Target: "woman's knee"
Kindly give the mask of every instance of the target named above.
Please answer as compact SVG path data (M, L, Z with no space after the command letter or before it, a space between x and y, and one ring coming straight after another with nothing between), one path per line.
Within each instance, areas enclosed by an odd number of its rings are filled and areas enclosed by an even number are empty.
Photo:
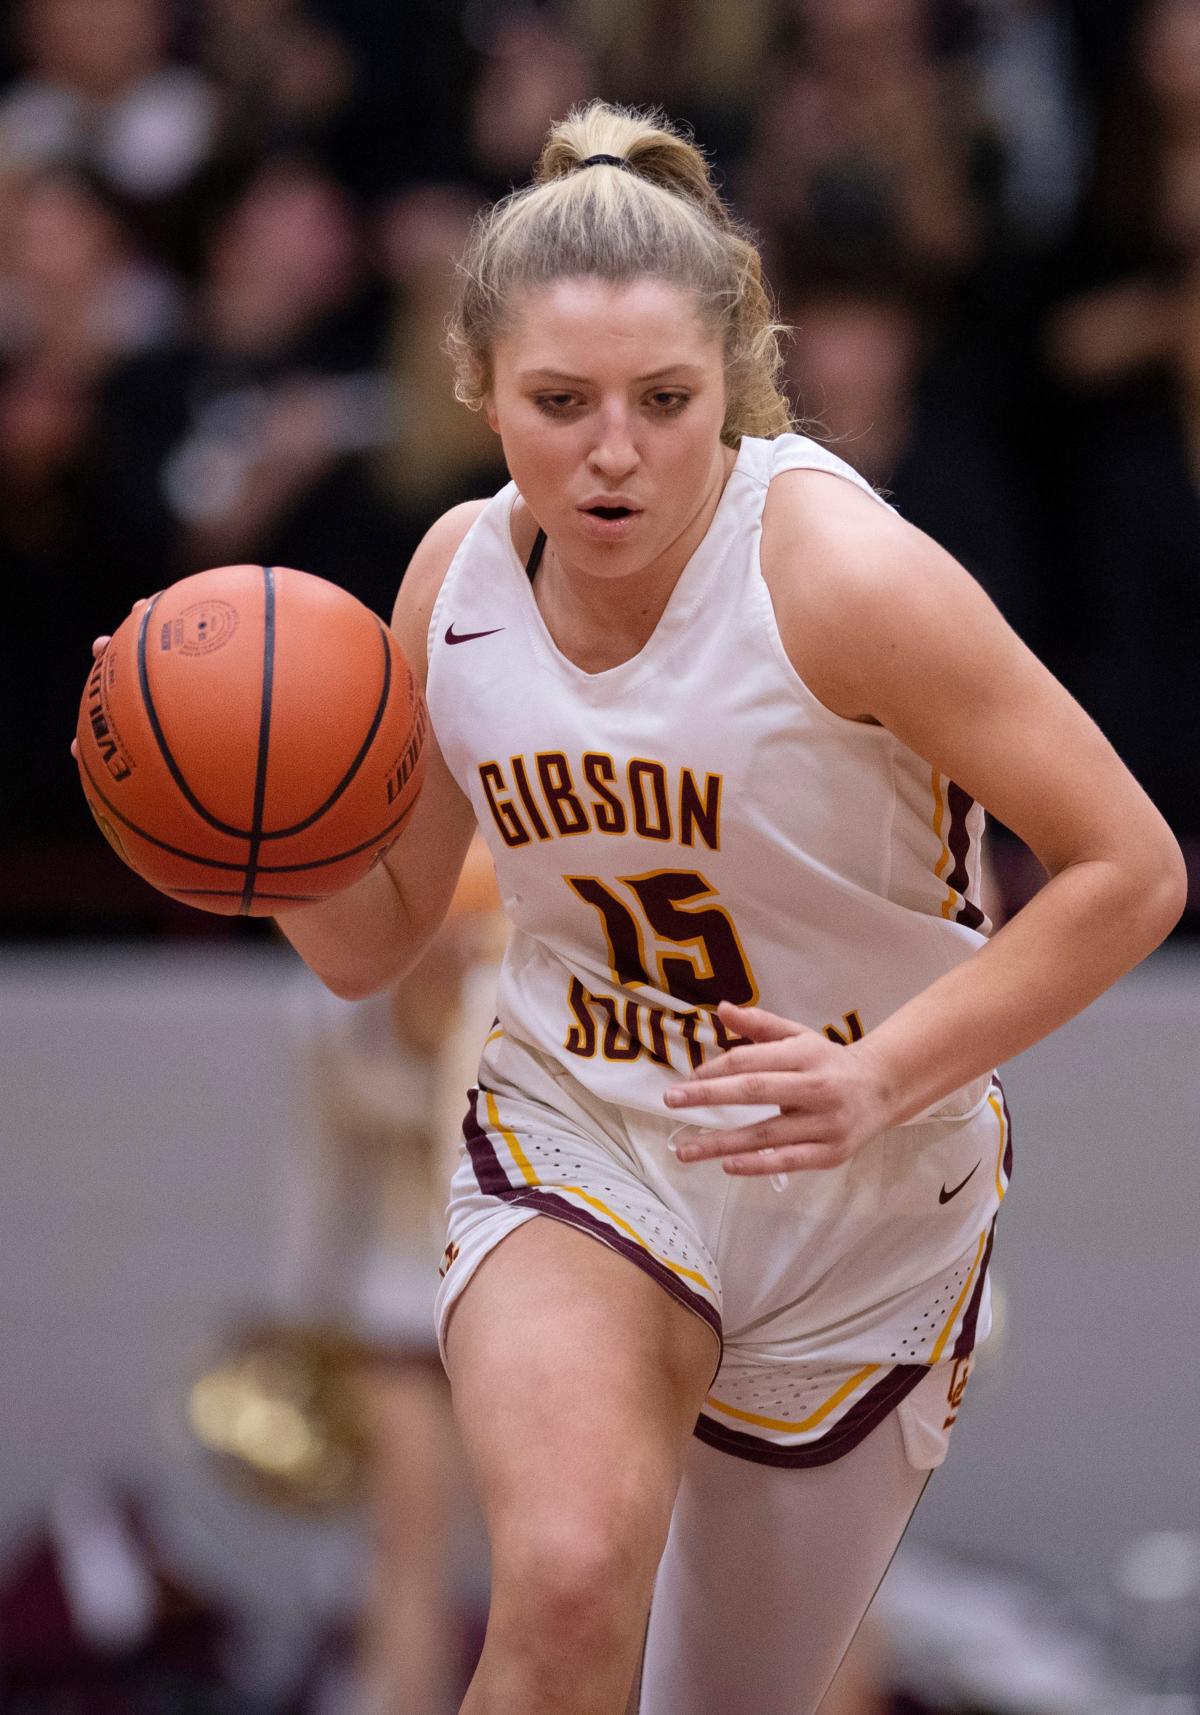
M666 1538L670 1507L649 1496L609 1496L534 1506L493 1529L492 1550L493 1613L499 1618L506 1610L524 1617L518 1623L537 1631L539 1648L568 1651L617 1649L641 1636L655 1572Z

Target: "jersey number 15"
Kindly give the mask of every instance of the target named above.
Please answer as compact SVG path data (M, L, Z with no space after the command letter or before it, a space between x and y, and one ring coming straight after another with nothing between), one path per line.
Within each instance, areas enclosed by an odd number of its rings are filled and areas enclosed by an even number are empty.
M652 986L689 1005L714 1010L722 999L742 1006L756 1003L759 991L731 917L717 902L716 890L696 871L658 871L643 875L618 878L619 885L632 893L638 909L631 908L607 883L588 875L563 877L579 898L599 911L607 941L608 959L614 983L622 987ZM648 969L642 918L658 944L654 953L656 975ZM671 952L670 948L692 950Z

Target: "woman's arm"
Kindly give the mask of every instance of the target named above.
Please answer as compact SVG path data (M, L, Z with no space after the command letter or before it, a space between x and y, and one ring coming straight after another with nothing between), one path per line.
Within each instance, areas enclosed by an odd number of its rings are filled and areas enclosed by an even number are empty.
M840 716L877 721L1000 818L1031 847L1050 875L1046 886L975 955L947 973L848 1049L771 1015L730 1008L728 1023L756 1042L707 1065L670 1106L761 1101L785 1108L782 1119L706 1139L703 1155L774 1146L776 1155L737 1163L739 1172L833 1165L880 1131L905 1121L1058 1028L1158 945L1178 919L1186 899L1186 875L1178 845L1163 819L1088 716L1013 633L973 579L935 544L839 477L796 471L773 483L764 526L763 566L788 654L809 688Z
M475 825L473 810L447 769L432 731L425 747L425 780L404 834L363 880L319 903L290 910L278 917L279 928L328 988L343 998L356 999L387 986L417 962L447 913ZM411 669L424 689L427 672L427 638L430 615L453 556L486 502L459 505L437 521L420 544L402 581L391 624Z

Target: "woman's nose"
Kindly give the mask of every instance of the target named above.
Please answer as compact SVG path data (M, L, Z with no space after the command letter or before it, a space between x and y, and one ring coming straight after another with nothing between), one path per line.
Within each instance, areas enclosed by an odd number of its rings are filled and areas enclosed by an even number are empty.
M639 463L639 456L628 411L624 409L603 413L598 421L598 431L589 454L589 463L593 469L609 478L625 474Z

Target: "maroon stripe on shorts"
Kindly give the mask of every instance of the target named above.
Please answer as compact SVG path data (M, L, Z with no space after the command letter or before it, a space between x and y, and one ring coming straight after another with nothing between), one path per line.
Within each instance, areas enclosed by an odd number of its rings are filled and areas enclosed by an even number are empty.
M469 1106L463 1122L463 1133L479 1188L487 1195L503 1196L512 1190L502 1165L496 1155L490 1141L476 1119L475 1108L479 1092L474 1087L468 1091Z
M953 1358L958 1359L968 1356L974 1349L977 1323L993 1246L995 1227L995 1218L993 1218L983 1256L978 1278L964 1317L962 1329L953 1349Z
M894 1365L885 1376L865 1393L828 1433L816 1441L791 1446L771 1441L762 1436L732 1428L705 1412L700 1415L692 1433L713 1448L750 1461L780 1468L799 1469L816 1467L833 1462L853 1450L929 1372L929 1366L918 1364Z
M956 914L955 920L971 929L980 929L984 922L984 915L980 908L969 900L965 900Z
M954 919L972 929L978 929L985 920L982 911L966 897L970 881L968 862L970 847L970 836L967 819L974 804L973 798L951 780L948 784L947 799L950 815L950 824L947 836L947 846L954 860L954 866L947 880L947 886L955 890L962 898L963 902Z
M639 1244L547 1186L511 1185L487 1132L480 1125L474 1112L479 1090L469 1091L470 1104L463 1123L463 1131L478 1186L483 1193L520 1207L528 1207L596 1238L640 1268L675 1299L706 1322L715 1333L723 1351L723 1329L719 1311L705 1298L691 1289L679 1276Z

